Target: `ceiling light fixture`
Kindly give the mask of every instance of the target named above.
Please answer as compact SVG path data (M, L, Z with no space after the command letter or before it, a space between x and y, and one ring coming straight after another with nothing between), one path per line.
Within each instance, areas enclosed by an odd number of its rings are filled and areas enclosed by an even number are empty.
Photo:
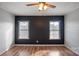
M46 7L45 2L39 2L38 9L41 10L46 10L47 9L47 5Z
M45 2L40 2L38 3L28 4L25 6L38 6L38 8L40 11L45 10L47 10L48 7L53 8L57 7L54 5L49 4Z

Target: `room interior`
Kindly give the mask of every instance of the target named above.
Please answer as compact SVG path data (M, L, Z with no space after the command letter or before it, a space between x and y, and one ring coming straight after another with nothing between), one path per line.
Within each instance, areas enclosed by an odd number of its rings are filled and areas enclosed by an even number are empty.
M37 2L0 2L0 56L78 56L79 54L79 19L78 21L79 17L79 2L47 2L47 7L44 9L45 8L39 9L39 6L36 6L36 4L32 4ZM26 6L28 5L31 4L35 6ZM54 6L51 8L49 7L52 7L48 5L49 4ZM38 2L36 3L41 3L39 2Z

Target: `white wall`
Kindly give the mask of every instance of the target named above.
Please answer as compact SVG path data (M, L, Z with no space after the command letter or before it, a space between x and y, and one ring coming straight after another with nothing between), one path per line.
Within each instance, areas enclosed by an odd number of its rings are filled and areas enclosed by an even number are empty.
M14 15L11 14L6 11L5 11L1 9L0 10L0 53L4 52L5 50L9 49L9 48L12 44L14 41Z
M65 15L65 46L71 49L77 53L79 54L79 9L76 10L71 13L67 13L69 14Z

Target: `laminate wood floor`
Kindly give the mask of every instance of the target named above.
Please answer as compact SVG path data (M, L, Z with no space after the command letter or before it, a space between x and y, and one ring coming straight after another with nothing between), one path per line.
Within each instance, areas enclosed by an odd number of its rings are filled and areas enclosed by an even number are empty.
M74 53L65 47L63 46L14 46L14 47L10 49L1 55L2 56L76 56L78 55Z

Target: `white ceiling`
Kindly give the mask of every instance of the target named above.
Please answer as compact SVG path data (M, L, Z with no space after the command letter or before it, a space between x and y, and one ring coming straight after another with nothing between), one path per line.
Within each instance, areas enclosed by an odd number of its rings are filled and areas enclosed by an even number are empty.
M26 4L33 3L35 2L0 2L0 8L1 8L15 15L64 15L75 10L79 8L79 2L49 2L47 3L56 5L56 8L52 9L54 8L50 8L45 11L43 11L39 12L37 7L36 6L32 6L30 7L26 6Z

